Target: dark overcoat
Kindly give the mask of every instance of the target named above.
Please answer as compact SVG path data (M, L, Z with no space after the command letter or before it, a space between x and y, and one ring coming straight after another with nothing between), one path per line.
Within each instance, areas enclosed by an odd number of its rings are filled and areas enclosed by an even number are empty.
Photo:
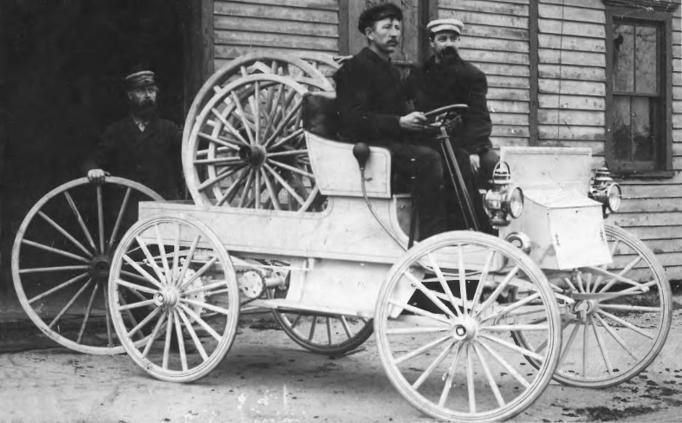
M178 199L182 190L181 142L182 136L180 128L174 123L168 120L158 118L152 119L143 132L139 130L131 116L109 125L104 132L93 154L85 164L85 169L101 168L116 176L127 178L143 184L154 190L166 199Z
M470 154L477 153L483 153L492 147L490 137L492 126L486 98L488 87L485 74L475 66L470 63L459 58L452 63L447 64L439 63L432 57L421 66L414 68L410 73L405 82L408 97L413 101L416 109L425 112L450 104L462 103L470 106L464 115L461 127L453 138L456 146L466 149Z

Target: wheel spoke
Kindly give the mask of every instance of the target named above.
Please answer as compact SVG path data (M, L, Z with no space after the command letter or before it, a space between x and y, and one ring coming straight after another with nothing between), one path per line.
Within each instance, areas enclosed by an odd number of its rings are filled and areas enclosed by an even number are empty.
M226 170L212 178L204 181L196 187L200 191L206 190L209 187L233 175L237 172L243 169L246 165L241 165L228 170Z
M637 358L627 346L624 341L602 317L597 314L595 316L599 321L605 329L611 336L621 347L624 350L634 359L636 360Z
M514 377L520 384L527 388L530 386L530 383L500 355L492 348L482 341L478 341L483 347L500 365L506 369L508 373Z
M180 317L186 328L193 342L196 349L199 353L203 361L208 360L208 356L194 329L189 321L181 309L177 309L176 312Z
M190 308L183 304L179 304L180 308L191 318L195 321L208 333L217 341L220 342L222 338L215 330L196 313Z
M460 316L465 313L466 307L464 303L465 301L465 297L460 302L456 301L454 296L440 268L431 254L428 255L428 260L432 268L435 273L440 284L443 290L446 294L449 301L454 309L456 314ZM461 312L458 306L461 302L462 307L462 311Z
M293 166L288 165L279 161L272 159L268 157L267 162L277 167L280 167L296 174L312 179L314 179L314 175L312 173L306 172L300 169Z
M172 331L173 321L173 315L171 310L168 310L167 315L167 321L164 345L164 348L162 362L162 368L167 371L168 365L170 349Z
M296 327L300 320L302 316L302 314L298 314L297 316L291 324L291 329L294 329Z
M236 109L236 113L237 117L241 120L242 125L249 141L249 144L255 144L255 141L251 131L250 124L246 118L245 112L237 95L235 91L233 91L230 93Z
M202 308L203 308L228 316L231 312L227 309L210 304L197 301L185 298L181 298L180 301L189 304Z
M586 369L588 358L588 323L585 319L583 326L582 324L583 332L582 355L582 374L584 378L586 375Z
M126 255L123 255L123 259L131 266L150 283L160 289L163 289L163 285L142 268L139 264Z
M127 207L132 189L128 187L125 193L120 207L115 222L110 238L107 243L107 248L111 248L114 242L118 235L123 217L127 208Z
M145 256L147 261L153 270L157 277L160 284L163 285L166 278L162 269L157 265L156 258L152 255L143 239L136 235L135 239L143 252ZM163 255L163 251L159 251L159 255Z
M488 334L481 334L480 336L499 345L503 346L509 349L534 359L538 361L544 361L544 357L526 348L515 345L503 340Z
M444 385L439 398L438 407L443 407L444 406L450 391L453 383L457 365L461 354L462 349L464 348L464 344L460 343L457 347L457 349L448 369ZM452 343L443 351L447 353L454 347L455 343ZM428 371L431 368L427 368Z
M229 186L218 200L216 205L221 206L227 202L231 202L236 194L240 188L244 187L243 182L244 178L251 173L251 169L244 167L240 167L238 171L246 171L241 173Z
M491 267L495 252L494 251L490 251L487 256L484 266L482 270L480 278L479 278L474 296L472 300L472 304L471 309L469 314L475 314L476 307L481 297L490 268Z
M155 305L155 300L153 299L149 299L147 300L139 301L134 303L130 303L119 307L120 312L121 311L139 308L152 305Z
M56 266L50 267L30 268L18 270L20 274L35 273L40 273L61 271L82 270L89 270L90 266L86 265L72 265L68 266Z
M519 266L514 266L512 269L499 284L496 288L476 312L475 316L478 315L495 301L502 292L513 278L519 270Z
M316 325L317 320L316 316L312 316L312 320L310 329L308 337L308 341L311 341L314 335L314 333Z
M277 210L282 210L276 193L275 192L271 182L263 168L259 168L259 171L265 183L267 190L269 196L270 196L273 206Z
M394 306L403 308L406 310L419 315L450 325L451 321L441 316L421 309L407 304L401 304L392 300L388 302Z
M535 300L540 298L540 293L535 293L523 299L511 304L492 314L482 319L483 322L498 318L504 316L509 315L512 311L529 303ZM483 309L476 311L479 312Z
M266 170L271 173L274 177L300 205L303 205L306 201L300 197L295 191L281 176L266 163L262 164Z
M176 281L176 285L178 286L183 283L184 278L187 271L194 255L198 244L201 238L201 235L197 235L192 242L189 252L185 258L185 262L183 264L180 272Z
M222 157L202 159L194 159L193 162L194 165L226 165L224 166L232 165L236 165L241 163L244 161L240 157L234 156L228 157Z
M82 279L88 276L87 272L76 276L40 294L28 299L28 303L30 304L49 295Z
M127 336L131 337L150 322L162 309L159 307L157 307L132 329L127 333Z
M601 336L598 332L597 327L591 317L589 319L589 323L591 326L601 354L608 373L611 375L613 374L612 367L609 358L608 353L604 346L603 341Z
M178 288L178 289L182 291L184 287L189 286L195 281L206 273L206 271L212 267L218 260L218 256L214 256L208 261L197 271L190 278L185 281L182 281Z
M99 287L99 284L95 284L92 291L88 301L83 319L77 338L76 342L80 344L82 342L82 338L88 321L91 313L92 308L97 291Z
M223 126L232 135L238 140L237 145L230 144L230 140L227 140L223 138L219 138L213 137L207 134L199 133L199 136L231 149L238 151L241 145L249 145L249 142L245 139L242 136L224 117L217 109L213 108L212 107L211 112L219 119Z
M263 145L267 148L274 141L281 131L285 129L287 125L291 120L300 110L302 102L302 97L299 97L296 101L295 105L290 109L284 117L278 124L276 128L270 136ZM292 98L296 95L296 91L292 91L293 95L290 97ZM281 142L274 145L281 145Z
M407 271L402 274L406 276L411 280L412 287L416 288L426 296L435 305L440 309L447 315L452 319L455 319L456 317L450 309L437 297L434 294L431 290L424 286L422 282L420 281L413 275L408 271Z
M600 309L605 309L619 311L626 311L649 312L659 312L662 310L658 307L640 306L634 306L622 304L616 304L600 303L599 306Z
M303 128L298 128L293 132L283 137L278 141L276 143L269 147L270 150L275 150L280 147L288 143L293 139L298 138L303 136L304 132ZM274 155L269 153L267 157L271 157Z
M408 360L424 353L448 340L452 340L452 335L446 335L416 349L399 357L394 360L396 365L404 361Z
M42 250L50 252L82 262L87 263L91 261L84 257L71 253L67 251L52 247L33 241L26 239L22 239L22 243Z
M442 362L451 351L455 344L457 343L453 342L446 346L443 350L422 373L416 381L412 385L413 389L418 390L423 383L430 375Z
M59 312L48 325L48 328L52 328L55 324L72 306L75 302L80 296L90 285L92 281L91 277L72 297L67 303Z
M475 352L479 362L480 362L489 385L497 402L500 407L504 407L506 403L503 398L495 380L488 366L486 361L483 356L477 343L473 343L472 347Z
M149 352L154 342L158 336L161 326L165 322L166 314L164 313L157 321L151 334L148 339L142 352L142 357L145 358Z
M176 337L180 354L182 370L187 372L188 368L186 353L182 331L182 327L177 313L173 309L172 313L175 327L176 331Z
M636 265L641 261L642 257L638 256L617 274L608 271L597 267L592 269L594 271L600 273L606 277L611 278L599 291L601 293L605 292L613 286L617 281L626 283L635 286L639 285L638 282L628 278L625 278L623 275L629 272Z
M558 367L563 362L569 351L577 335L580 325L574 322L574 327L571 332L568 339L563 347L559 361ZM566 328L571 325L567 324Z
M512 324L513 325L499 325L485 326L481 327L481 331L544 331L549 330L549 326L545 324L520 324L516 325Z
M643 336L650 339L654 339L652 336L640 328L614 315L600 309L597 313L598 313L622 325Z
M470 351L470 345L466 344L464 347L466 354L466 362L467 360L466 369L466 377L468 396L469 410L471 414L476 413L476 409L475 390L474 380L473 357Z
M326 320L327 333L328 341L328 345L332 345L332 339L330 321L330 319L327 315Z
M187 290L183 291L183 295L186 296L200 292L210 291L212 289L217 288L221 288L225 287L226 282L225 280L221 280L216 282Z
M86 247L84 246L78 241L61 226L52 219L42 211L38 211L38 215L42 218L47 222L67 239L71 242L82 251L89 257L92 256L92 251L88 251Z
M351 339L353 336L347 321L346 317L342 315L341 317L340 315L340 320L342 323L342 325L348 339Z
M86 226L84 221L73 199L69 193L66 191L63 193L70 208L74 214L89 244L94 251L96 251L96 247L92 237L89 231Z
M419 327L397 328L387 329L386 332L387 335L397 335L416 334L435 333L442 332L451 330L449 326L436 326L432 327Z
M466 304L467 300L466 285L466 275L463 255L462 246L460 243L458 246L458 277L459 281L460 295L462 303L462 314L468 314Z
M99 242L100 252L103 253L105 244L104 233L104 219L103 212L102 189L102 185L98 184L96 187L97 209L98 227Z
M274 157L291 156L291 155L298 156L304 156L308 153L308 149L298 149L294 150L288 150L273 152L268 152L268 158ZM290 135L287 137L292 137L295 135L297 136L302 134L304 130L300 129Z
M166 283L169 284L172 282L172 277L171 273L166 252L166 245L163 241L160 232L159 225L155 225L155 231L157 243L157 247L161 256L161 260Z

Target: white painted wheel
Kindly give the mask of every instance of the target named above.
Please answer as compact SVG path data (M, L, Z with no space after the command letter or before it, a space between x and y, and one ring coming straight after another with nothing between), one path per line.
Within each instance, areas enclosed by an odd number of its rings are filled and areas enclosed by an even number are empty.
M125 235L114 255L109 280L109 299L116 331L126 351L137 364L152 376L165 381L188 382L203 377L219 364L230 349L236 333L239 311L239 295L235 272L227 252L213 232L200 222L190 218L156 217L137 222ZM136 323L125 318L128 312L139 312ZM135 336L143 336L140 342L134 342Z
M60 185L42 197L29 211L19 227L12 250L12 274L16 293L24 311L46 336L69 349L87 354L112 354L124 352L111 327L111 318L108 307L106 286L112 255L122 235L137 219L137 202L150 200L162 201L162 197L142 184L119 177L107 177L103 184L88 183L87 178L80 178Z
M562 317L563 338L562 355L554 378L568 385L595 388L612 386L629 380L647 367L657 356L664 344L671 326L672 312L672 293L664 271L654 254L644 243L623 229L613 225L605 225L605 234L614 259L612 264L602 266L581 268L571 272L555 272L547 275L556 291L573 301L564 301ZM528 345L529 341L520 336L520 341Z
M182 161L187 186L193 198L198 204L260 209L306 211L311 205L319 192L311 167L301 121L301 107L304 95L309 89L292 79L270 74L257 74L240 78L219 90L203 108L187 137L183 139Z
M521 412L540 396L550 381L558 360L561 342L558 306L544 274L526 255L508 243L490 235L468 231L456 231L434 236L416 245L393 267L379 295L375 317L375 330L382 363L392 383L413 406L436 419L462 421L497 421L509 418ZM521 331L535 343L545 345L537 352L517 346L510 337L513 331ZM533 356L541 365L536 369L526 363L526 356Z

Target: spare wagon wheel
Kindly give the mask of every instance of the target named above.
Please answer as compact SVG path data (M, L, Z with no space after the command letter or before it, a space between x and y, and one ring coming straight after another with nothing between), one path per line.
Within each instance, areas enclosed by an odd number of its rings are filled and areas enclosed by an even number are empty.
M183 139L182 161L187 186L195 202L202 205L214 205L260 209L306 211L319 193L311 167L301 122L301 107L303 95L311 89L323 89L317 82L308 81L305 85L286 77L264 73L239 78L221 89L206 103L187 137Z
M257 53L245 55L235 58L215 72L202 86L193 101L186 118L184 129L183 139L186 140L198 116L206 104L216 93L230 83L242 77L260 74L270 74L288 77L304 84L312 83L316 90L334 91L334 87L322 72L310 63L294 55L276 54L261 54Z
M334 56L323 53L304 52L299 54L300 58L311 65L324 75L332 86L334 85L333 76L336 71L340 68L341 64L345 57Z
M143 185L120 177L108 177L103 184L90 183L86 178L80 178L61 185L43 196L30 210L19 227L12 250L12 276L18 299L30 319L50 338L69 349L89 354L111 354L124 352L112 329L110 311L107 304L107 281L113 252L123 234L137 219L137 202L145 200L163 201L162 196ZM135 322L134 313L127 313L126 318Z

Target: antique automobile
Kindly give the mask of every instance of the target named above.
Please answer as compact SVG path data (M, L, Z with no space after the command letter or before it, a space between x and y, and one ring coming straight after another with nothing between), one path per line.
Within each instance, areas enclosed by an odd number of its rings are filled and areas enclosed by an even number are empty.
M334 67L334 61L246 56L218 72L202 87L187 117L183 142L183 170L192 202L141 201L135 223L121 236L106 237L103 223L86 246L48 216L47 223L76 248L88 251L87 257L27 239L25 225L15 245L15 285L31 312L61 286L25 295L26 277L66 271L63 267L82 266L80 279L65 281L86 289L85 281L105 291L108 342L97 351L125 350L143 370L161 380L183 382L196 381L220 364L234 342L240 314L269 309L290 338L312 352L340 356L357 348L374 333L381 362L393 386L416 408L437 419L464 421L504 420L521 412L540 396L552 378L569 386L604 387L627 381L649 365L663 346L671 323L671 292L665 273L655 256L640 240L605 219L620 206L621 190L604 168L592 176L593 160L589 148L502 147L501 158L483 202L499 235L495 236L469 229L445 232L414 243L411 194L392 192L391 156L386 149L338 141L334 137L332 87L314 64ZM22 258L28 245L70 262L63 265L39 265ZM460 104L432 112L434 127L443 128L451 115L463 109ZM444 134L438 137L454 184L458 184L457 169ZM108 283L94 283L95 274L108 276ZM87 316L82 323L76 346L81 344ZM66 196L78 223L83 219ZM48 334L56 327L40 320ZM97 206L102 223L101 193ZM33 215L47 216L39 207Z

